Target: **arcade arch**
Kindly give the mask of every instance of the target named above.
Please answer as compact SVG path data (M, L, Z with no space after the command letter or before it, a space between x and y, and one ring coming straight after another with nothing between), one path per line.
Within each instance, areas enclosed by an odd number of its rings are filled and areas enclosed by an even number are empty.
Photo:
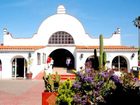
M99 70L99 63L98 56L93 55L89 56L86 60L85 64L85 68L89 69L87 68L93 68L95 70Z
M72 53L66 49L60 48L61 49L57 49L50 53L49 57L50 57L54 60L53 65L53 67L60 67L64 68L71 69L75 68L75 61L74 57ZM68 59L71 59L69 61L69 65L68 66L66 62L68 61Z

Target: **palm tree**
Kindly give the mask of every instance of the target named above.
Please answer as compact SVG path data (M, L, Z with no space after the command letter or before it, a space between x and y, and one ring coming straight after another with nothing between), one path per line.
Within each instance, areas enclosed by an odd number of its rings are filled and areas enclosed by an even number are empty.
M138 46L140 49L140 16L136 17L138 18L134 18L136 19L133 21L135 26L138 28Z
M139 50L138 53L139 51L138 55L139 65L140 63L140 16L136 17L138 18L134 18L136 19L133 21L135 26L138 28L138 46Z

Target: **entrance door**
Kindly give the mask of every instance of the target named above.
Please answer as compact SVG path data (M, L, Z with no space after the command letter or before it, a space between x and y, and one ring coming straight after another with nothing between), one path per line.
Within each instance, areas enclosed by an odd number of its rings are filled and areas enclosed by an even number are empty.
M12 77L16 77L14 78L19 77L25 77L26 72L27 70L26 63L27 63L25 59L23 58L15 58L12 63Z
M24 58L18 58L17 61L17 75L15 76L20 77L24 77Z

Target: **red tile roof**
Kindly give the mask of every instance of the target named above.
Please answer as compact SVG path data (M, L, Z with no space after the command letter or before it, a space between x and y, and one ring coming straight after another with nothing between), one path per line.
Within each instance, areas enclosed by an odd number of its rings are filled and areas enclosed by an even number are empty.
M45 47L47 46L0 46L0 51L34 51ZM113 51L137 51L137 48L132 47L128 46L104 46L105 51L106 50ZM99 49L99 46L76 46L76 49L84 49L82 50L87 49Z
M34 51L45 47L46 46L0 46L0 51Z
M105 51L106 50L115 51L137 51L137 48L128 46L104 46ZM99 46L76 46L76 49L99 49Z

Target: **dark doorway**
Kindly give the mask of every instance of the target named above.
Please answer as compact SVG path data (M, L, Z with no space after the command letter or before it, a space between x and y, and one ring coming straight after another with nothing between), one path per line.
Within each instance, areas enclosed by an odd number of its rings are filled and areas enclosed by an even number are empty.
M74 68L74 58L70 51L69 51L65 49L59 49L55 50L49 55L54 61L53 67L64 67L72 69ZM71 60L69 66L69 68L66 64L66 61L69 57Z
M12 77L23 77L25 76L24 72L25 74L27 69L26 64L27 63L26 60L23 58L15 58L12 62Z
M18 58L17 61L17 77L24 77L24 58Z

